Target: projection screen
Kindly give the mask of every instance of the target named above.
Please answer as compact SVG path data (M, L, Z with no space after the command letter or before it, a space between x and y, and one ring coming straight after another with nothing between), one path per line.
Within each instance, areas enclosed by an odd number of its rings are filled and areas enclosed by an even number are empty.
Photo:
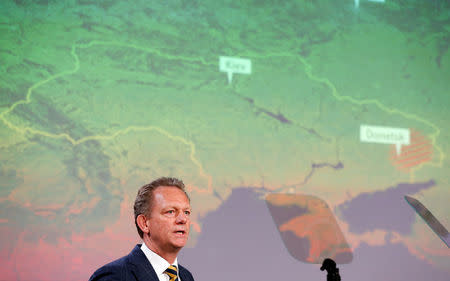
M447 239L450 226L450 133L450 2L443 0L241 0L167 0L163 1L123 0L1 0L0 11L0 280L87 280L96 268L129 253L140 240L134 224L133 203L139 187L161 176L177 177L185 181L193 209L190 241L177 258L199 281L258 280L326 280L326 273L318 270L324 258L335 259L343 281L376 280L449 281L450 272L450 252Z

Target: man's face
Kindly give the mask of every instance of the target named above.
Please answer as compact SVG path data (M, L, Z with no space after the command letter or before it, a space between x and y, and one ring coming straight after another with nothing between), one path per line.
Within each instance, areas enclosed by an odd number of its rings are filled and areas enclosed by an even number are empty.
M149 224L149 242L153 251L161 255L162 254L178 251L187 243L190 227L190 216L191 210L189 200L183 191L176 187L170 186L160 186L153 191L153 205L148 218Z

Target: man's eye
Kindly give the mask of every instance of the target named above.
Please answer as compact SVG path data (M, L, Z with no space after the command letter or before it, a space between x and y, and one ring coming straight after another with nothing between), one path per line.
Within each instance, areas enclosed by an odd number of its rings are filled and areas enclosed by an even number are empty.
M171 210L167 211L167 213L172 214L174 213L174 210Z
M186 211L184 212L186 215L190 215L192 213L190 211Z

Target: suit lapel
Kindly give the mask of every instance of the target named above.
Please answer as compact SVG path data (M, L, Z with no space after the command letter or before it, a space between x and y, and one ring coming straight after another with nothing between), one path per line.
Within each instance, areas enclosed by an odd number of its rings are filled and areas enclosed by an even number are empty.
M180 265L179 266L179 275L181 279L181 281L190 281L192 280L190 276L187 273L186 269Z
M134 266L133 267L133 272L135 275L137 280L141 281L153 281L157 281L159 280L154 269L153 268L145 255L140 248L141 244L139 244L135 246L135 247L128 256L129 258L129 263Z

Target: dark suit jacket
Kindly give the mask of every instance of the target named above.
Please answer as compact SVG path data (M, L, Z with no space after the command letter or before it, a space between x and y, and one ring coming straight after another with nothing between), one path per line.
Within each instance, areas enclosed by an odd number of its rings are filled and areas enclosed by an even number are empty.
M159 281L159 280L151 264L148 260L143 251L139 248L142 246L138 243L128 255L103 266L94 272L94 274L90 277L89 281ZM192 274L185 268L178 264L179 275L182 281L194 281Z

